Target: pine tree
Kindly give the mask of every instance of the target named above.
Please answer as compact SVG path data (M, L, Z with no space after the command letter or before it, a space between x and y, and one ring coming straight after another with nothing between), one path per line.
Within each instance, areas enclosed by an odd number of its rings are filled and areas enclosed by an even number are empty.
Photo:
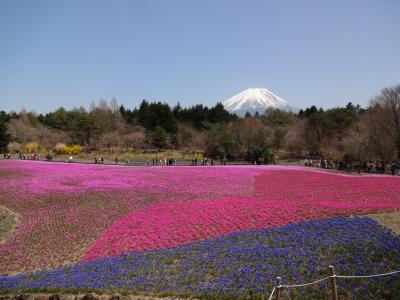
M151 135L152 144L159 149L164 149L168 146L167 145L168 134L165 129L159 126L157 126L154 130Z
M11 136L10 135L8 132L8 128L7 124L4 120L0 120L0 152L6 152L7 150L7 146L10 141Z

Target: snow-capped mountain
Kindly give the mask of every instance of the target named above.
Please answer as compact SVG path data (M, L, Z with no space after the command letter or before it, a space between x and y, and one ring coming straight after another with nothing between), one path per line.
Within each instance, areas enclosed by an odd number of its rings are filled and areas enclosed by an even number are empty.
M290 106L289 102L279 97L268 90L264 88L249 88L229 98L222 102L225 109L232 113L234 113L241 117L242 117L248 112L252 114L256 112L263 114L269 108L276 108L287 111L296 111L296 108Z

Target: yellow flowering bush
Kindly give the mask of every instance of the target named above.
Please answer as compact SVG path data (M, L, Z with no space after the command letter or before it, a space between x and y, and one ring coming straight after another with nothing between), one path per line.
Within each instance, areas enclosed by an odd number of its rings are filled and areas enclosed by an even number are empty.
M38 143L32 142L26 145L27 152L31 153L35 152L40 151L40 145Z
M68 146L64 144L60 143L59 143L55 146L54 151L58 154L62 154L75 155L79 153L83 152L83 148L79 145L72 145Z

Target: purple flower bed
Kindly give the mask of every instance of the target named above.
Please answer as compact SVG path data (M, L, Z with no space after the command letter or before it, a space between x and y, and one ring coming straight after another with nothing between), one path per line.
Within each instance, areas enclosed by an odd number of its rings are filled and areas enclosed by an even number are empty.
M350 275L376 274L400 269L400 238L371 219L364 217L346 218L342 216L330 219L290 224L283 227L264 230L238 232L218 238L171 249L132 253L38 272L13 276L0 276L0 289L22 289L64 288L68 289L87 288L102 290L121 290L131 292L165 293L203 296L228 295L234 297L267 294L271 291L275 276L281 276L284 284L295 284L307 282L327 276L328 265L335 265L337 274ZM400 275L376 279L350 280L338 279L339 291L342 295L350 295L358 299L363 299L371 294L378 298L381 293L394 296L400 293ZM312 299L326 295L329 285L329 280L317 286L304 289L295 289L285 292L295 296Z

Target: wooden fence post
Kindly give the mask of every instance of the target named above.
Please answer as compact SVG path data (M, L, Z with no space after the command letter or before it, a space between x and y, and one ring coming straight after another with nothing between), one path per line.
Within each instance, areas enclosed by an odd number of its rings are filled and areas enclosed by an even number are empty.
M332 295L332 299L334 300L338 300L338 296L336 280L334 266L329 266L330 272L331 277L332 275L331 281Z
M281 298L281 286L280 288L281 282L281 277L276 277L276 300L280 300Z

